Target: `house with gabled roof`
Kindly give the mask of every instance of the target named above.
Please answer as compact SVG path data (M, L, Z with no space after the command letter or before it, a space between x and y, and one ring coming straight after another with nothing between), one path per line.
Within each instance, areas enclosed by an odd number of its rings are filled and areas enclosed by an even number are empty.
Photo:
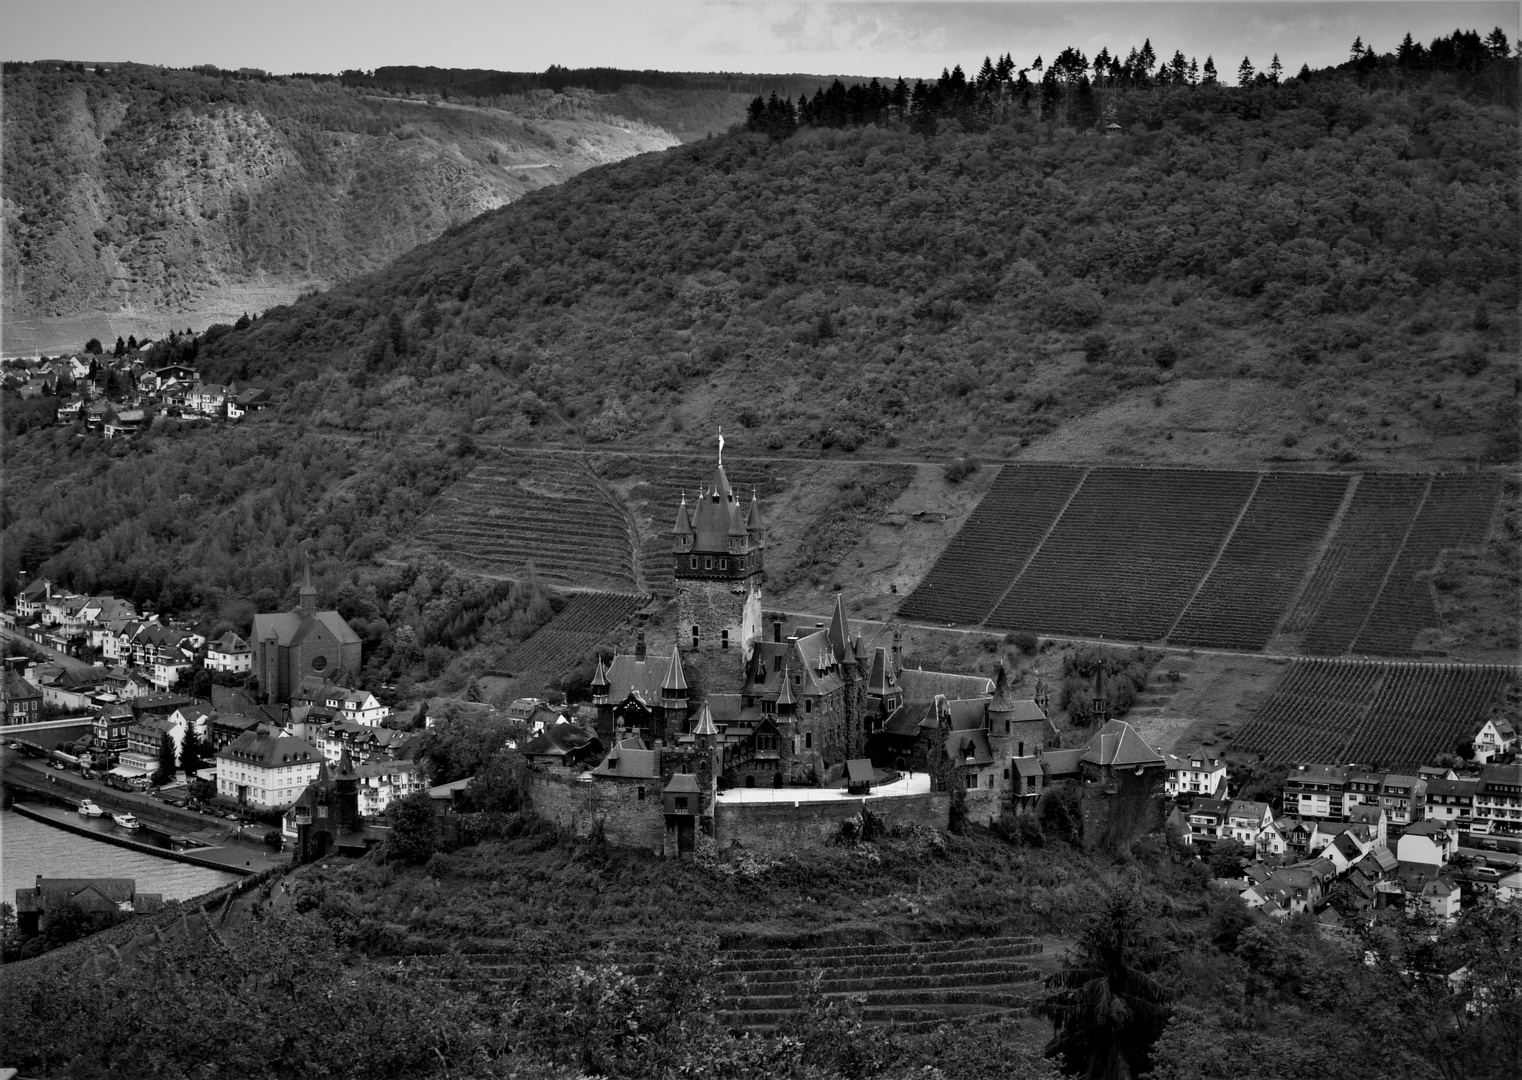
M261 809L289 807L316 777L324 759L321 751L306 740L264 730L256 727L240 735L216 752L218 794L249 806Z
M564 721L547 727L523 745L520 751L527 763L534 767L582 771L601 761L604 755L603 745L594 732L569 721Z
M1431 819L1425 819L1405 828L1397 842L1396 855L1399 863L1427 866L1438 868L1445 867L1458 848L1458 834L1446 825Z
M227 631L223 636L207 644L205 665L208 670L235 674L253 671L253 649L246 641L233 631Z
M1195 797L1224 798L1227 768L1224 759L1210 755L1200 749L1184 754L1164 754L1167 777L1165 792L1170 797Z
M1473 761L1482 764L1487 764L1504 755L1515 752L1519 745L1519 733L1509 719L1501 716L1496 716L1488 719L1482 724L1473 739Z

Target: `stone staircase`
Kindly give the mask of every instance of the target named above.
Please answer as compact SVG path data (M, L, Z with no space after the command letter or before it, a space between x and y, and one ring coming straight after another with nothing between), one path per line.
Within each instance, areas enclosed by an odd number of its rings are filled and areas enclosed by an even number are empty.
M992 1018L1026 1009L1039 992L1041 944L1026 936L952 941L927 941L864 945L841 945L794 949L725 950L717 958L719 1020L734 1028L769 1030L788 1023L816 978L819 992L828 999L862 998L862 1018L866 1023L929 1026L950 1020Z

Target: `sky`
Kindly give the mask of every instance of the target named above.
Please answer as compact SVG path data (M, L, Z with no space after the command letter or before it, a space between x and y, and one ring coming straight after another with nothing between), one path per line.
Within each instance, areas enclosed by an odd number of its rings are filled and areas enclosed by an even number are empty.
M1486 35L1496 25L1517 41L1520 5L1450 0L1406 3L1366 0L1327 3L1316 0L1159 2L1147 0L1069 0L1063 4L956 0L842 0L809 4L771 0L35 0L0 0L0 59L58 59L259 68L279 74L407 64L540 72L551 64L641 69L930 77L957 63L976 69L983 56L1010 53L1021 68L1072 44L1091 57L1103 47L1123 53L1150 37L1157 55L1213 56L1226 71L1247 55L1261 68L1277 53L1288 72L1345 61L1355 36L1380 52L1392 51L1407 30L1420 42L1462 27Z

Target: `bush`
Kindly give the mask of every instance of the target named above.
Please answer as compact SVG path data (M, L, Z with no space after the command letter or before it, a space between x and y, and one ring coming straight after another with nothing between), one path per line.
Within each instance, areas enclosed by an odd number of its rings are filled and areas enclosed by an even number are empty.
M967 457L958 457L945 465L943 471L947 482L954 484L959 483L977 471L978 465L976 461Z

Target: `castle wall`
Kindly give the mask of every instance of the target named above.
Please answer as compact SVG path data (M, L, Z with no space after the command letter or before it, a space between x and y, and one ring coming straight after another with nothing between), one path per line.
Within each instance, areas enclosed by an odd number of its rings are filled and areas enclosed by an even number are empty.
M608 842L617 846L662 853L666 835L660 780L653 779L641 782L617 780L580 781L567 775L532 770L527 773L524 783L525 798L534 813L579 837L591 836L600 826ZM643 800L638 796L641 786L644 790Z
M914 824L943 829L949 825L950 797L942 792L910 796L787 803L725 803L722 799L715 805L714 832L717 850L721 852L737 845L749 851L764 855L781 856L805 846L826 844L838 838L843 822L859 817L863 804L889 828Z
M1141 777L1127 771L1118 772L1112 781L1083 783L1079 787L1084 849L1122 850L1144 835L1160 827L1164 817L1164 772L1155 768Z
M677 620L675 640L685 652L691 650L693 625L699 628L697 652L710 658L722 658L727 683L743 679L747 640L760 633L761 600L758 586L745 580L730 582L677 579L676 584ZM721 648L721 633L728 630L728 649Z

